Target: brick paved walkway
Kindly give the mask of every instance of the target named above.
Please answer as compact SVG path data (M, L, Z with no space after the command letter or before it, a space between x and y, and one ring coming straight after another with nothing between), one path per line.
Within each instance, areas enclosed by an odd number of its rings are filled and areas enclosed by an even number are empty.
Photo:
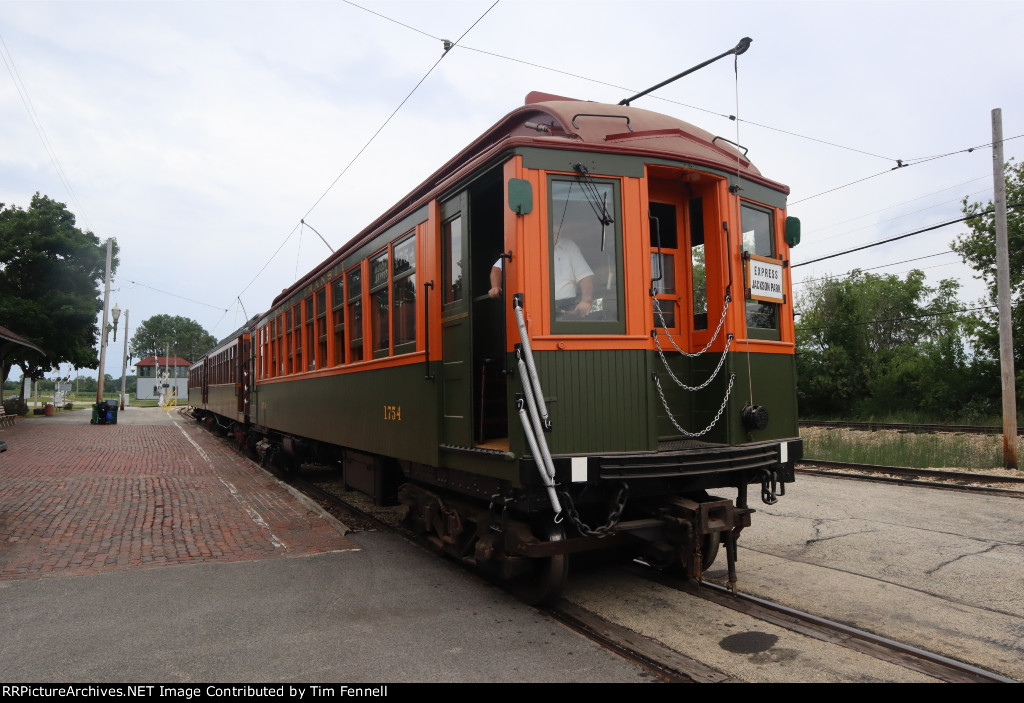
M236 561L301 555L356 548L329 519L302 503L278 482L190 420L153 409L139 412L153 413L158 424L90 425L87 413L81 423L53 423L43 419L24 420L0 433L10 449L0 455L0 580L57 575L94 573L136 567L208 561Z

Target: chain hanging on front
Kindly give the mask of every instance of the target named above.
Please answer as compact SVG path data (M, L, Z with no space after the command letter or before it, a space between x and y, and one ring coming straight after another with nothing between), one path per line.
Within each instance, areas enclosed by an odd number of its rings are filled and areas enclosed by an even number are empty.
M719 361L714 371L708 379L702 384L698 386L688 386L678 379L671 370L657 337L655 337L656 346L666 371L675 383L681 388L688 391L698 391L708 386L715 378L723 365L734 337L730 332L727 336L727 342Z
M727 294L724 299L725 301L721 317L713 335L704 348L697 352L693 353L686 352L679 347L671 334L666 334L676 352L686 357L695 358L707 352L715 341L723 326L731 299L731 295ZM661 329L667 329L667 325L663 316L657 297L652 297L654 311L657 315L661 323ZM658 340L658 328L655 328L653 333L657 344ZM660 342L658 345L660 351Z
M628 483L623 482L621 487L613 502L613 507L605 524L596 528L591 528L581 520L570 495L566 492L561 492L566 507L564 509L581 535L585 536L604 537L617 525L627 504L629 493Z
M715 417L707 427L698 433L692 433L682 428L676 420L669 407L657 374L651 374L655 383L661 399L664 408L671 422L678 431L685 436L693 438L702 436L710 431L718 421L726 408L736 376L734 372L730 377L724 399Z

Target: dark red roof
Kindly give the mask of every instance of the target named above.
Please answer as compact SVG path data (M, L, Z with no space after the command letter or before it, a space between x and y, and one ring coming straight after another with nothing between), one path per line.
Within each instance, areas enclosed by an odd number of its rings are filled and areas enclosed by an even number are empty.
M600 153L639 155L687 162L736 174L788 196L789 187L764 177L743 153L727 141L691 124L667 115L635 107L584 101L538 92L527 94L525 104L509 113L478 137L407 195L306 275L273 299L275 306L324 270L364 244L369 238L444 191L506 149L537 146L553 149L592 151ZM566 170L571 169L567 159Z

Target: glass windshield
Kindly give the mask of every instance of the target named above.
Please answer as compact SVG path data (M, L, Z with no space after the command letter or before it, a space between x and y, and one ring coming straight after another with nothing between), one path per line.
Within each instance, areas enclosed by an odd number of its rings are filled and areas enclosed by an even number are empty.
M603 224L597 214L604 206L614 219L617 213L615 188L609 183L595 182L589 196L578 181L558 181L551 184L551 286L555 320L559 322L618 322L621 318L618 296L618 277L621 264L615 222Z

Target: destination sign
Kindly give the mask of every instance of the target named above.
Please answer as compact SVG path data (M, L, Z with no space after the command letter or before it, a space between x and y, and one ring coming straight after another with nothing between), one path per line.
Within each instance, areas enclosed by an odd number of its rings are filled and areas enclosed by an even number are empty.
M783 279L783 264L777 260L754 255L750 255L746 263L747 273L747 295L748 299L766 302L780 303L784 302Z

